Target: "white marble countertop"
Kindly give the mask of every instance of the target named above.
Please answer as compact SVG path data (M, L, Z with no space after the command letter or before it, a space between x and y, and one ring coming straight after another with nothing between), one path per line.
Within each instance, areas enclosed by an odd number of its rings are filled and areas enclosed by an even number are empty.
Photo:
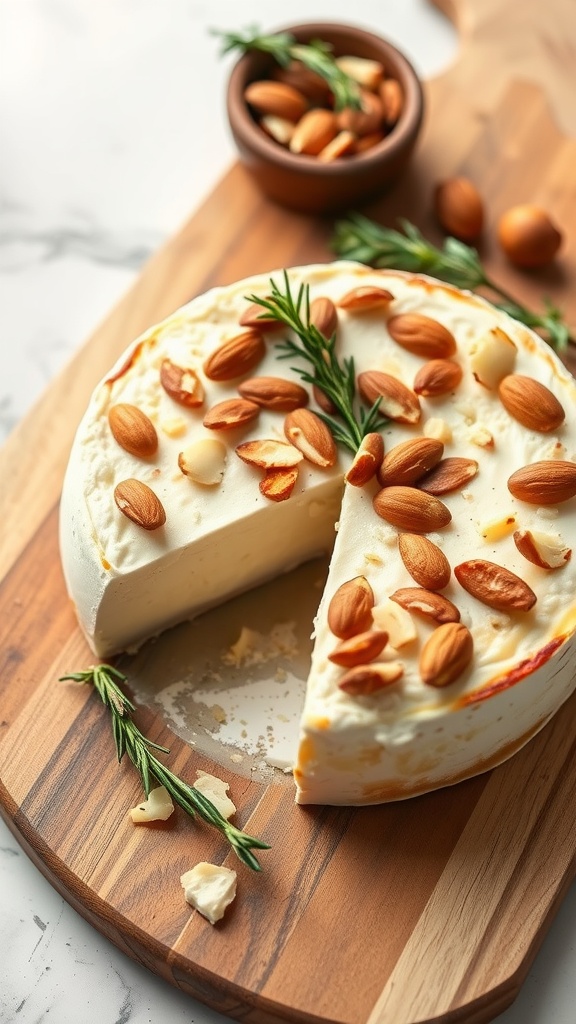
M230 61L220 61L208 28L276 27L286 21L286 5L279 0L247 0L243 5L227 0L71 0L4 0L0 8L0 295L0 444L31 407L44 388L132 282L143 262L194 210L235 156L224 116L224 89ZM0 1023L7 1024L170 1024L193 1020L204 1024L223 1019L128 959L80 918L47 883L0 820ZM452 27L424 0L361 0L353 8L339 0L291 0L289 20L351 20L388 35L404 49L425 77L437 73L451 60L457 45ZM576 890L570 890L515 1004L498 1019L503 1024L574 1024L576 997Z

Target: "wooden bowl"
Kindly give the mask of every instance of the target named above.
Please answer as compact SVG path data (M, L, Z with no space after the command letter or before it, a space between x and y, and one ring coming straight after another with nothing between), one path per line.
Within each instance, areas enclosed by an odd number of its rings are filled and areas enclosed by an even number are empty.
M387 75L398 79L404 95L403 110L397 123L383 140L365 152L340 158L330 163L322 163L316 157L293 153L269 137L258 124L245 101L244 92L248 84L268 76L275 63L269 55L255 52L243 56L233 68L229 81L227 96L227 110L232 133L242 162L252 174L265 194L284 206L305 213L328 213L366 202L384 192L400 175L409 161L422 123L424 104L421 82L407 58L387 40L362 29L339 23L311 23L285 27L300 43L316 38L330 43L336 56L348 54L378 60L384 64Z

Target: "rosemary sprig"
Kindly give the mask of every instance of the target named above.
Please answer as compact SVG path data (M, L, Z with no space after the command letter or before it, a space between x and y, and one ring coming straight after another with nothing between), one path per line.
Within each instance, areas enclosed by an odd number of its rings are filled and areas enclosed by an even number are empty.
M332 46L321 40L315 39L306 44L298 43L294 36L286 32L281 32L269 35L262 34L253 26L240 33L213 30L211 33L222 38L222 54L234 51L245 53L255 50L270 54L280 66L285 67L293 60L299 61L325 80L333 95L335 109L340 110L346 107L361 109L359 85L338 67L332 54Z
M570 331L561 311L548 300L544 300L545 312L540 314L531 311L519 303L487 274L475 249L451 237L446 238L441 250L428 242L415 226L407 220L399 221L404 233L381 226L358 213L351 213L348 217L336 223L331 247L339 257L354 260L380 268L391 268L429 274L461 288L472 290L479 288L488 289L496 297L493 304L529 327L542 331L548 343L560 353L567 348L570 338Z
M147 798L154 780L165 787L177 804L192 818L199 816L203 821L219 830L228 841L239 859L246 865L257 872L262 869L252 849L269 849L266 843L241 831L225 819L210 801L201 793L184 782L159 761L153 751L169 753L168 749L146 738L134 723L131 716L136 707L121 690L119 684L126 682L126 676L111 665L99 664L85 671L63 675L60 680L70 680L82 684L92 684L112 717L112 729L119 763L125 753L139 774Z
M255 295L247 296L248 301L262 306L264 315L271 316L288 327L298 336L300 343L287 339L276 346L280 352L279 358L301 358L311 365L311 371L298 365L291 367L305 382L318 387L331 399L341 418L342 422L324 413L317 413L330 428L335 440L355 453L366 433L377 430L387 422L379 414L379 400L368 410L360 407L356 413L355 401L356 393L354 361L352 357L339 362L336 353L336 334L328 340L310 320L309 285L301 284L295 299L292 293L288 274L284 271L284 291L271 279L271 293L266 299Z

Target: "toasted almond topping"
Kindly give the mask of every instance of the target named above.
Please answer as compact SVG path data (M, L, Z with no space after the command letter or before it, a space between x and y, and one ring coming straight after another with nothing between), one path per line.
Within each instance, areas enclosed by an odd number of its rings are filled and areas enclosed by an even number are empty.
M373 663L366 665L358 665L350 669L340 680L338 684L339 688L351 696L366 696L385 688L397 681L403 675L404 667L400 662L391 661L391 662Z
M381 465L384 453L384 444L382 436L376 432L365 435L355 455L352 463L345 477L347 483L359 487L363 486L376 475Z
M329 627L334 635L341 639L347 639L370 629L372 624L372 609L374 605L374 595L370 585L364 576L359 576L342 584L333 595L329 604L327 618Z
M424 397L439 397L454 391L462 380L463 372L461 366L452 360L446 359L433 359L424 364L416 374L413 387L415 393Z
M250 83L244 91L244 100L260 114L276 116L294 123L298 122L308 108L308 101L294 86L267 79Z
M380 654L388 642L388 635L385 631L369 630L342 641L328 657L331 662L346 668L350 668L360 664L365 665Z
M379 95L381 100L383 112L383 120L388 129L394 126L400 118L404 104L404 95L400 84L397 79L391 78L386 78L381 84L379 88Z
M454 573L459 583L466 591L486 605L500 611L529 611L537 601L536 596L529 586L519 577L505 568L495 563L479 559L472 559L454 567Z
M338 326L338 313L336 307L330 298L320 296L313 300L310 307L310 321L326 339L331 339Z
M456 351L456 343L453 335L446 327L437 321L425 315L416 313L407 313L398 315L388 320L387 326L390 336L402 347L414 354L429 359L443 359L454 355Z
M398 540L399 551L403 562L407 570L412 577L421 587L433 591L441 590L449 584L451 573L451 569L447 558L440 548L426 537L416 534L403 533L399 535Z
M255 302L249 304L240 316L239 321L240 326L253 329L260 331L274 329L285 329L284 325L270 314L266 310L263 306Z
M227 458L227 450L225 445L219 440L215 438L202 438L189 445L178 457L178 464L182 473L195 483L207 486L214 486L220 484L224 474Z
M214 351L204 363L204 373L210 379L216 381L227 381L243 375L253 369L265 354L265 343L261 333L254 329L250 329L225 342Z
M546 570L554 570L565 566L571 557L572 550L565 545L559 537L538 531L519 530L514 533L513 538L518 551L531 563Z
M433 620L438 623L456 622L460 621L460 613L457 607L444 596L436 592L419 587L412 588L400 588L390 595L390 600L395 602L408 611L417 613Z
M398 650L417 639L417 631L412 617L409 611L397 603L387 599L373 609L373 623L375 628L387 632L389 637L389 642L394 649Z
M452 518L449 510L439 499L412 487L398 486L387 486L377 493L373 500L374 509L379 516L400 529L408 532L423 533L431 532L448 525Z
M335 62L340 69L360 85L375 92L383 79L384 71L384 67L381 62L367 58L359 57L351 55L344 55L336 58Z
M338 304L339 307L350 313L362 313L380 309L387 310L394 299L393 294L387 289L370 285L363 285L355 288L349 291L339 299Z
M370 134L382 128L383 112L382 103L379 96L361 87L360 92L361 110L346 107L337 114L338 125L341 130L348 130L359 136Z
M238 390L243 397L263 408L287 412L306 405L308 401L308 395L307 390L294 382L284 378L269 376L247 378L238 385Z
M537 462L526 466L513 473L508 481L508 489L516 498L525 502L540 506L555 505L571 499L576 495L576 463L568 461L555 460Z
M444 687L455 681L470 664L473 654L473 639L471 633L462 623L448 622L435 629L424 645L421 653L419 666L421 678L425 684L437 687Z
M204 388L195 370L177 365L167 358L162 361L160 372L160 382L167 394L178 403L189 408L193 408L201 406L204 400Z
M461 488L470 480L475 477L478 471L478 464L475 460L458 457L449 457L438 462L436 466L418 481L418 487L428 493L436 496L446 494Z
M563 407L553 393L544 385L532 378L518 374L511 374L500 381L498 392L502 403L511 416L529 429L545 433L556 430L563 422L565 418L565 413Z
M256 403L243 398L231 398L218 403L209 410L204 417L203 424L206 428L216 430L225 430L238 428L251 422L259 416L260 406Z
M360 396L371 407L380 397L379 410L381 414L397 422L413 425L419 422L421 415L420 403L417 395L397 378L389 374L378 371L365 371L358 375L357 383Z
M303 458L302 453L289 443L274 439L262 439L245 442L237 446L235 450L237 455L245 462L251 465L266 469L282 469L296 467Z
M158 446L158 437L155 427L147 415L136 406L126 403L119 403L110 407L108 414L108 419L111 431L117 443L125 450L138 458L148 458L156 453Z
M293 467L274 469L267 469L264 476L259 485L260 492L268 499L277 502L287 500L291 495L298 477L298 465Z
M154 492L144 483L131 477L117 484L114 491L114 499L117 506L122 513L135 524L148 531L153 531L164 525L167 518L162 504Z
M335 464L337 456L336 444L328 427L316 414L306 408L300 408L292 411L286 416L284 424L284 431L287 438L303 455L305 459L313 464L322 468L329 468Z
M488 331L472 344L470 351L470 366L474 376L479 383L490 390L496 390L501 380L513 371L517 355L517 346L501 328L495 327Z
M385 455L380 469L378 473L378 479L383 487L394 485L410 485L415 483L437 464L443 455L443 446L441 442L431 438L418 437L407 440L396 445Z

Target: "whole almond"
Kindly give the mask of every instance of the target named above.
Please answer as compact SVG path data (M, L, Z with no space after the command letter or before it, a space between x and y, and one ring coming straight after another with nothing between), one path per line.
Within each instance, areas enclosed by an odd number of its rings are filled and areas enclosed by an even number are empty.
M418 396L397 378L389 374L379 371L364 371L358 375L357 381L358 391L362 399L371 406L379 399L379 413L397 422L412 425L418 423L421 417L421 408Z
M519 577L505 568L495 563L480 559L473 559L455 566L454 573L461 586L474 597L495 610L504 611L528 611L536 604L537 597L528 585Z
M276 80L292 86L308 99L312 105L323 106L328 102L329 90L326 80L297 60L291 62L285 67L275 67L272 72L271 77Z
M288 146L293 134L295 125L284 118L269 114L260 117L259 124L262 129L272 138L281 145Z
M155 427L147 415L136 406L128 403L118 403L110 407L108 414L108 419L111 431L117 443L125 450L138 458L148 458L156 453L158 446L158 437Z
M534 379L520 374L511 374L501 380L498 389L499 396L502 403L511 416L527 428L540 432L548 433L557 429L563 422L565 418L565 412L559 401L547 387Z
M377 630L369 630L342 641L328 656L329 661L346 668L350 668L360 664L364 665L375 658L382 652L388 641L388 632Z
M440 688L448 685L455 681L469 665L473 656L473 639L469 630L461 623L447 623L437 627L428 638L422 649L419 665L420 675L425 684Z
M559 504L576 496L576 463L562 460L550 460L537 462L523 467L511 475L507 485L509 490L517 499L534 505L543 506Z
M234 429L245 425L253 421L259 416L261 406L244 398L231 398L215 404L206 414L202 423L207 429L222 430Z
M384 124L389 129L397 123L402 113L404 105L404 97L402 89L399 82L393 78L386 78L381 84L379 88L379 95L382 106Z
M426 537L416 534L399 534L398 543L400 555L407 570L414 580L423 588L433 591L441 590L449 584L451 573L450 563L441 549Z
M366 89L360 88L360 99L361 109L354 109L350 107L346 107L337 114L338 129L350 131L358 136L370 134L382 127L384 112L380 97Z
M336 463L337 453L335 441L327 425L313 411L303 408L298 408L288 413L284 422L284 431L287 438L303 455L305 459L313 464L322 468L332 467Z
M353 486L362 487L374 477L380 468L384 453L384 444L382 436L377 433L373 432L364 436L351 465L345 476L346 482Z
M114 500L120 511L130 520L145 530L152 531L161 527L166 522L166 516L164 508L157 496L145 483L133 478L129 478L117 484L114 490Z
M545 534L539 531L518 530L513 533L514 542L519 552L534 565L547 570L554 570L565 566L571 557L572 551L559 538Z
M339 299L338 306L350 313L362 313L380 309L387 310L394 299L393 294L387 289L370 285L363 285L355 288L349 291Z
M378 472L378 479L383 487L394 486L408 486L415 483L439 462L445 449L443 443L433 438L417 437L399 443L385 455L381 466Z
M235 450L237 455L248 464L266 469L283 469L296 467L303 458L303 454L290 443L274 439L259 439L245 442L237 446Z
M279 411L287 412L306 405L309 398L307 391L303 387L292 381L282 378L269 376L247 378L238 385L238 390L242 397L264 408Z
M178 403L189 408L193 408L201 406L204 400L204 388L197 374L193 369L179 366L168 359L164 359L161 365L160 374L161 385L169 396Z
M323 337L327 339L331 339L338 326L338 313L336 307L330 298L320 296L313 300L310 307L310 323L314 325Z
M266 351L265 344L262 334L254 329L250 329L226 341L213 352L204 363L204 373L210 379L216 381L227 381L243 375L253 369L263 357Z
M543 266L553 260L563 241L563 235L546 210L532 204L520 204L512 207L504 212L498 221L497 230L498 239L509 260L517 266L533 268Z
M436 189L434 198L436 215L440 224L446 233L466 242L472 242L478 239L482 232L484 219L484 211L482 199L475 185L468 179L464 177L457 177L445 181L439 184Z
M451 521L451 514L448 508L437 498L411 487L401 486L387 486L377 493L373 500L374 509L379 516L400 529L409 532L427 533L432 532L445 526Z
M271 80L262 80L250 83L244 91L244 99L258 113L272 115L282 118L294 123L298 122L308 108L308 101L299 90L288 84Z
M351 131L342 130L321 150L317 157L319 162L330 163L347 154L353 152L356 140L356 136Z
M388 320L387 327L392 339L402 347L413 354L429 359L452 357L456 352L456 344L454 336L446 327L436 320L422 314L414 313L407 313L398 315Z
M270 500L277 502L287 500L291 495L298 477L298 466L276 469L268 469L260 483L259 488L262 494Z
M336 406L330 397L316 385L312 385L312 393L315 401L319 408L329 415L332 415L338 411Z
M339 130L336 116L332 111L321 108L313 108L305 113L297 123L289 143L289 148L292 153L316 156L335 138Z
M372 609L374 605L374 595L370 585L364 576L358 576L344 583L336 590L329 603L327 619L329 627L333 634L340 639L348 639L370 629L372 622Z
M400 662L392 661L391 662L373 663L366 665L358 665L350 669L338 682L339 688L351 696L367 696L389 686L398 680L403 675L404 667Z
M285 329L284 324L279 321L267 312L265 308L257 302L253 302L248 305L239 318L239 322L240 326L258 330Z
M445 395L454 391L461 382L463 374L462 367L457 363L448 359L433 359L424 364L417 373L414 380L413 389L415 393L423 397L436 397Z
M460 621L460 613L458 609L448 598L434 591L419 587L410 587L408 588L400 588L390 595L390 600L398 604L408 612L415 612L438 623L456 622Z
M380 61L352 55L344 55L336 58L335 63L343 72L363 87L376 92L383 78L384 72L384 66Z
M385 136L384 131L379 130L369 134L356 138L353 149L354 154L365 152L377 145L384 140Z
M461 488L478 474L478 463L474 460L461 457L450 457L437 462L439 463L417 482L417 486L428 494L437 496L449 493Z

